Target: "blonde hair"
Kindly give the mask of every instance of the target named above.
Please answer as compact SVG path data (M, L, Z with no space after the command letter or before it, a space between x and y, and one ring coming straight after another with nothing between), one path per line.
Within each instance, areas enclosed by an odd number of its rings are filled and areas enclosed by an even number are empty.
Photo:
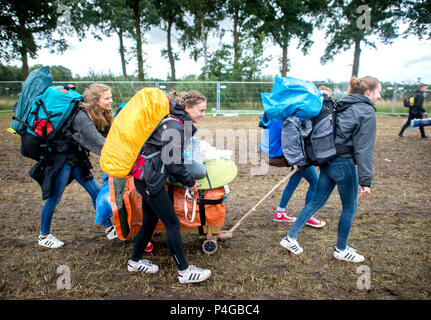
M325 90L328 94L328 96L332 96L332 90L328 87L322 85L322 87L321 85L318 89L322 94L325 93Z
M367 90L373 91L377 88L380 82L375 78L370 76L366 76L361 78L353 77L352 78L349 83L348 94L360 94L364 95Z
M177 103L178 103L184 107L187 106L192 108L197 105L203 102L207 101L206 97L199 92L200 91L192 90L188 90L190 91L180 92L178 95L174 90L173 94Z
M100 108L97 104L102 94L112 89L108 86L103 84L92 84L84 90L83 96L84 100L82 101L80 105L87 113L89 117L94 123L96 127L99 132L104 132L112 123L113 119L112 110L104 110Z

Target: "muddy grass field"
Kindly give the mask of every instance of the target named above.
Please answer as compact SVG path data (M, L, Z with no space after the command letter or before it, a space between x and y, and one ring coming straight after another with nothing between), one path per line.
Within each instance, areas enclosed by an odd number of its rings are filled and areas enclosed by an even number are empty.
M0 115L0 299L22 299L272 299L345 299L349 300L366 299L412 299L429 300L431 293L431 139L421 141L419 131L407 131L403 140L396 138L402 123L402 117L379 116L374 166L375 173L371 197L361 199L348 244L359 250L367 258L363 263L353 264L333 259L332 252L336 239L337 225L341 207L338 192L334 192L325 207L317 214L317 218L325 220L328 225L318 230L305 226L298 239L305 252L296 257L278 244L290 228L290 224L272 222L284 185L280 187L247 218L233 234L233 238L218 241L218 250L210 256L202 252L198 234L183 233L183 243L189 263L212 269L213 274L209 280L195 285L180 285L176 276L176 268L167 248L164 232L154 238L155 250L144 257L159 265L161 270L154 276L127 272L127 260L132 253L133 241L107 240L100 225L94 226L94 211L88 194L75 182L68 186L54 214L51 232L66 243L64 247L56 250L39 248L37 240L43 203L39 185L27 175L34 161L20 156L18 139L5 131L10 123L10 115ZM240 172L230 187L231 192L226 202L226 217L224 229L230 228L288 173L288 168L271 168L266 175L250 175L251 165L240 159L238 147L234 154ZM208 117L198 125L201 132L215 133L215 129L231 129L235 132L247 132L251 129L258 133L256 116L237 117ZM288 214L296 216L303 207L308 184L302 181L288 206ZM59 266L66 266L70 271L71 289L58 288L63 272L57 273ZM95 177L101 183L102 172L96 156L92 156Z

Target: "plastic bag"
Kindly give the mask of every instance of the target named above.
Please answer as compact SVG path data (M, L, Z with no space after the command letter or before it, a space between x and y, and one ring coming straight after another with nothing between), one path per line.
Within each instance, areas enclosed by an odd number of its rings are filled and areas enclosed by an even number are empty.
M274 121L280 121L294 115L301 120L308 120L318 115L321 111L323 100L323 96L312 82L302 80L290 77L280 77L276 75L271 93L261 93L261 98L264 110L269 121L264 123L265 126Z
M232 156L233 152L232 150L221 150L216 148L212 146L207 142L203 140L201 141L200 142L200 148L203 162L205 163L211 160L222 159L230 160Z
M199 179L205 177L206 173L206 169L202 159L200 147L200 143L198 139L194 137L189 139L188 145L185 151L185 161L184 163L187 169L192 175L195 179Z
M113 216L113 212L111 206L109 189L108 176L106 173L103 177L103 183L96 200L96 209L95 220L94 225L96 225L104 220Z

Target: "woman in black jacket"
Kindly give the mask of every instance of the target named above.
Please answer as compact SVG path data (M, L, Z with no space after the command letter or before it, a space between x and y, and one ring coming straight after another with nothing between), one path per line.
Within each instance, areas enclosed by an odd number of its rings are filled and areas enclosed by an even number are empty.
M100 155L105 139L113 118L111 110L112 96L110 87L102 84L92 84L83 93L84 100L76 112L68 120L63 128L55 139L57 145L61 146L61 150L53 148L48 154L44 160L39 161L29 174L38 181L42 190L42 198L46 200L41 213L41 228L38 240L39 245L48 248L58 248L63 246L64 242L58 239L50 233L50 228L53 214L67 185L75 179L90 194L94 208L96 204L96 200L100 187L92 175L90 170L92 166L89 158L89 151ZM106 235L109 239L117 238L115 229L109 219L103 222Z
M202 269L189 264L185 258L180 231L180 223L164 185L168 176L172 177L183 185L189 188L190 193L197 192L198 185L193 176L189 173L184 165L184 159L183 154L185 137L191 137L197 130L192 123L198 123L204 116L207 102L205 97L197 91L188 91L180 94L170 101L170 113L169 120L164 120L155 130L145 144L145 155L156 155L146 159L144 167L144 180L135 179L135 187L142 196L143 222L135 241L132 255L128 262L128 268L130 272L138 271L154 273L160 270L158 266L145 259L141 259L147 244L153 234L159 218L165 226L168 247L178 269L178 278L180 283L190 283L203 281L211 275L211 271L207 269Z

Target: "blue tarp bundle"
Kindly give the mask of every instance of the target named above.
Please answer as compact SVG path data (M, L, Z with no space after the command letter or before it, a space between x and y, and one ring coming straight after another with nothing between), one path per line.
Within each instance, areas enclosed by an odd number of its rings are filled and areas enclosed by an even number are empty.
M275 121L270 123L267 128L263 129L260 144L260 149L266 154L270 157L279 157L283 156L281 141L280 136L281 138L282 122L280 121Z
M283 156L281 141L282 120L294 115L301 120L307 120L313 118L319 114L321 110L323 101L323 96L312 82L306 81L291 77L281 77L276 75L271 93L260 93L265 115L264 120L261 116L261 121L266 128L263 130L260 145L261 150L270 157L279 157Z
M261 93L261 98L265 114L269 122L280 121L294 115L301 120L308 120L318 115L321 111L323 100L323 96L312 82L302 80L291 77L280 77L277 75L275 79L271 93ZM265 123L263 124L267 125L270 123Z

